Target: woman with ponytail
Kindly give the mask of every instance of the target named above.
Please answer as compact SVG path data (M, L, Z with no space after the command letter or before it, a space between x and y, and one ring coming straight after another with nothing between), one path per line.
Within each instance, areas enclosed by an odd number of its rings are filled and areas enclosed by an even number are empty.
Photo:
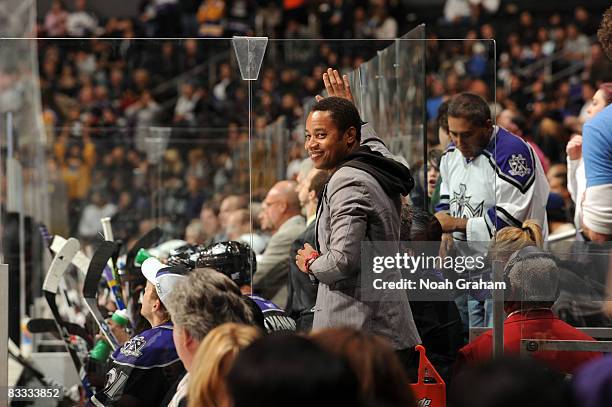
M513 253L527 246L534 246L541 249L543 246L543 237L542 228L537 221L531 219L524 221L521 227L505 227L497 231L494 242L493 240L489 249L488 257L490 261L500 261L505 263Z

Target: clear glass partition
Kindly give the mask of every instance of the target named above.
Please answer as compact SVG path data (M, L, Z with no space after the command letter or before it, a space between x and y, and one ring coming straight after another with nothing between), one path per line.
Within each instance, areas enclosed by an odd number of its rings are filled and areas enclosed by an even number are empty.
M103 238L100 218L110 216L115 239L123 241L122 254L141 236L157 226L164 232L161 241L178 240L200 245L227 240L243 240L257 252L258 272L266 261L265 247L273 232L261 210L274 203L265 196L278 181L298 179L304 157L304 126L316 95L326 96L321 77L327 67L337 68L349 77L355 103L363 120L369 124L391 152L408 163L416 184L411 196L413 206L428 208L431 198L428 193L429 150L446 148L438 142L437 107L448 94L439 88L442 82L454 93L466 90L481 94L495 109L495 43L481 40L425 41L425 27L421 25L397 40L359 40L175 39L2 40L5 57L0 72L4 87L0 87L0 123L2 190L2 253L10 268L10 338L17 344L35 351L65 349L51 333L32 336L21 326L25 318L51 317L42 295L42 284L52 258L37 226L45 223L51 235L79 238L83 253L89 256ZM73 269L59 288L66 294L56 298L63 314L74 322L84 323L87 313L81 299L83 274ZM253 290L274 300L281 309L287 306L287 295L255 286ZM462 66L462 78L446 75L450 63ZM445 64L429 64L433 51ZM155 252L163 258L172 250L167 248ZM22 58L24 46L32 59Z
M544 363L554 370L567 375L573 375L587 363L599 357L603 354L612 352L612 310L610 298L612 287L612 245L587 242L562 242L561 244L549 245L546 251L555 257L551 259L537 257L523 260L525 267L512 267L511 259L506 265L517 284L513 294L508 296L514 304L520 302L522 306L520 312L515 305L512 327L506 325L516 341L512 351L519 352L522 357L532 358ZM533 274L531 267L537 266L540 273ZM553 320L557 317L572 327Z

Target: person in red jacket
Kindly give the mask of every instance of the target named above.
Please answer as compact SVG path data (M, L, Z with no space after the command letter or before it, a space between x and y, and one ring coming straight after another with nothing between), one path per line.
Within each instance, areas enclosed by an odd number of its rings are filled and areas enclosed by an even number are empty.
M507 317L504 323L504 355L519 355L520 351L521 339L577 340L586 341L594 341L594 339L556 317L551 309L558 292L559 271L555 259L550 255L535 247L530 246L522 249L511 256L504 270L504 277L506 284L504 307ZM561 373L572 374L584 363L602 356L597 352L563 351L545 350L532 353L532 357L542 362L552 369ZM492 358L493 342L492 331L488 331L480 336L460 350L454 368L455 375L466 365Z

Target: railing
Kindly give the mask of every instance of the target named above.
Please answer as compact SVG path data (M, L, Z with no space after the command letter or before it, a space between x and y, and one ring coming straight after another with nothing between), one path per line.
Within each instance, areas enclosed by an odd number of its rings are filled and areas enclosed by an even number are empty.
M526 78L535 78L536 71L543 70L546 83L552 84L580 72L585 66L585 60L591 58L590 49L581 61L572 61L571 65L554 74L552 72L552 68L553 64L564 59L567 55L566 51L562 49L547 57L538 60L516 71L519 76ZM533 84L530 84L525 90L530 93L533 89ZM595 36L593 36L588 39L591 44L597 40Z
M547 240L547 243L553 243L563 241L567 241L574 240L577 232L575 229L569 231L560 233L555 235L551 237Z
M197 75L204 74L208 69L208 86L211 87L216 83L216 66L222 61L230 59L230 54L229 50L224 52L221 52L207 59L207 61L194 67L188 71L181 74L159 85L153 89L152 94L155 96L172 90L176 88L178 84L179 84L187 79L195 77Z

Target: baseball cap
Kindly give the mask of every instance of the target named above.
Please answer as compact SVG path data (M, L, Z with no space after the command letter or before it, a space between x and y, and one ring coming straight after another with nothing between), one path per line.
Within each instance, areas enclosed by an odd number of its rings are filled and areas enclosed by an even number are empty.
M141 267L141 270L145 278L154 285L157 293L162 303L166 306L166 301L174 286L180 281L186 277L187 269L179 265L170 266L162 263L157 259L152 256L144 261Z

